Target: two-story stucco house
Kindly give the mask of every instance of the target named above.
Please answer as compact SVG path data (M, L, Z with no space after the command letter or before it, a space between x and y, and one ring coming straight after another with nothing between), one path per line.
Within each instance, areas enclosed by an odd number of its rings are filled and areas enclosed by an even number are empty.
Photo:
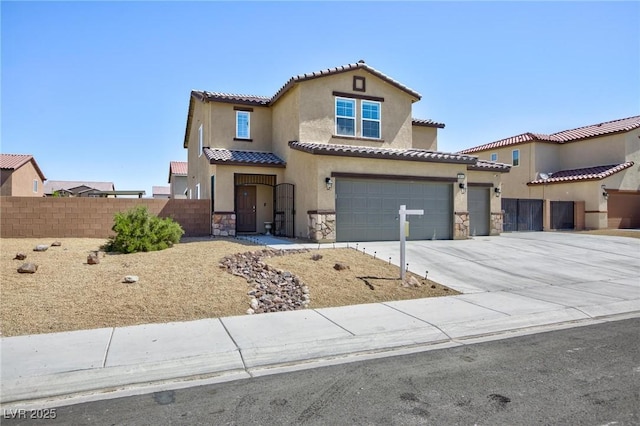
M191 198L212 199L212 235L233 235L237 233L272 232L277 235L306 238L316 241L347 241L392 240L399 238L398 211L401 204L409 209L424 209L424 216L410 216L409 239L460 239L475 235L495 235L500 233L502 225L500 190L501 175L510 169L509 165L479 160L474 156L437 151L437 133L445 124L412 118L412 104L422 99L420 94L360 60L356 63L292 77L271 97L251 96L195 90L191 92L184 143L188 153L188 192Z
M24 154L0 154L0 195L5 196L38 197L44 196L44 182L46 178L32 155Z
M170 161L168 182L170 186L169 197L172 198L187 198L187 177L188 163L183 161Z
M506 162L512 165L510 173L504 176L502 184L503 206L505 212L504 230L640 228L640 115L558 132L548 135L544 134L526 133L460 151L460 154L476 155L481 159Z

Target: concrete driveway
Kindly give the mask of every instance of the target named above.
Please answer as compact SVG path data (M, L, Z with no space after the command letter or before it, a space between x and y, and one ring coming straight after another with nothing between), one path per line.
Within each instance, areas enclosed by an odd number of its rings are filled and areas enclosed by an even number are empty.
M554 232L532 232L528 233L506 233L496 237L476 237L472 239L459 241L408 241L406 248L406 257L410 271L423 276L427 270L430 279L467 294L472 293L506 291L540 297L540 293L550 286L560 286L567 290L563 296L569 299L573 290L596 291L599 295L619 297L621 292L632 292L637 300L640 290L640 239ZM399 264L399 242L368 242L359 244L359 249L365 248L367 252L385 260L391 257L391 263Z

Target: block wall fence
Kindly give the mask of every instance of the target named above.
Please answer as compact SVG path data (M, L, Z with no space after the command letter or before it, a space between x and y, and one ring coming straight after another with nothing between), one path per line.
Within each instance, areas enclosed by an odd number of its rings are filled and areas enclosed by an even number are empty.
M55 237L60 238L107 238L113 235L113 218L116 212L124 212L140 205L147 207L150 213L162 217L171 217L182 226L185 232L184 237L210 236L211 231L210 204L208 200L124 198L88 198L10 197L2 196L0 200L0 237L5 238Z

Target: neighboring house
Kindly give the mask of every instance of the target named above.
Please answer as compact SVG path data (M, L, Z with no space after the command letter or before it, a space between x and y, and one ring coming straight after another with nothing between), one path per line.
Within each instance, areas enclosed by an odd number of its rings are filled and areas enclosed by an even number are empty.
M503 178L502 194L505 213L504 230L640 228L640 115L549 134L526 133L461 151L460 154L473 154L482 159L506 162L512 165L510 173Z
M188 163L179 161L171 161L170 165L168 182L170 185L170 198L187 198L187 177Z
M412 104L422 99L420 94L362 62L292 77L270 98L193 90L190 97L184 144L188 152L188 192L191 198L212 199L212 234L263 233L268 225L276 235L323 241L397 240L399 236L398 210L403 203L409 209L424 209L424 215L407 217L410 224L409 239L460 239L475 235L495 235L500 233L502 216L499 190L502 173L510 171L508 165L477 160L475 156L437 152L437 133L445 124L412 118Z
M0 195L5 196L40 197L44 196L44 182L46 178L32 155L20 154L0 154Z
M153 186L152 189L152 197L155 198L167 198L165 199L171 198L170 195L170 187L168 186Z
M65 181L53 180L46 183L44 192L46 196L75 197L115 197L115 194L111 194L116 190L113 182L100 182L78 181Z

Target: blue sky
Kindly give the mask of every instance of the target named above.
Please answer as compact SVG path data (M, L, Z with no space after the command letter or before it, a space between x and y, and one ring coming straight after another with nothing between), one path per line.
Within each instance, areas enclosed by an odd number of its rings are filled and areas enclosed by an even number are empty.
M152 185L166 185L170 160L187 161L183 144L189 95L191 89L271 96L292 76L364 60L368 64L422 94L422 100L414 105L413 117L434 119L447 125L439 134L439 150L455 151L528 131L547 133L640 114L640 2L122 2L1 2L1 152L33 154L49 180L113 181L118 189L144 189L150 197Z

